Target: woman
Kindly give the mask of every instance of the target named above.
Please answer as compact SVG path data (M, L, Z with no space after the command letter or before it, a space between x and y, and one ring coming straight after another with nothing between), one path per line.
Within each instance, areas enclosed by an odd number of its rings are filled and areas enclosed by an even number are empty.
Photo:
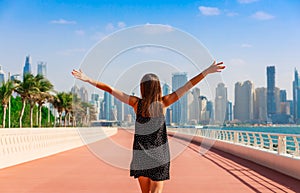
M225 67L222 62L217 63L213 61L213 64L199 74L194 77L174 92L165 96L162 96L160 82L157 76L153 74L145 74L140 83L141 98L134 96L128 95L104 83L92 79L86 75L80 70L73 70L72 73L74 77L95 86L96 87L111 94L121 101L133 107L136 114L135 132L133 146L133 152L132 161L130 167L130 175L138 179L142 192L143 193L161 193L163 188L163 181L169 179L169 173L170 159L168 142L164 114L167 107L171 105L183 96L188 91L210 73L221 72Z

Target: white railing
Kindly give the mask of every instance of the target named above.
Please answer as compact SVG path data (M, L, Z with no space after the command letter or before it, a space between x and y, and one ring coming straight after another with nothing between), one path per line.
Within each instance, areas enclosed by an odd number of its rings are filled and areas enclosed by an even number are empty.
M300 155L299 151L300 135L286 134L265 133L261 132L236 131L228 130L201 129L200 129L197 131L197 135L200 136L212 139L215 139L244 145L265 150L276 152L280 155L284 155L296 157L299 157Z
M211 147L223 151L264 166L285 174L300 180L300 160L299 149L300 135L266 133L242 131L223 130L211 129L180 128L168 128L168 131L185 135L179 137L185 137L190 140L195 140L200 142L199 153L204 153Z
M117 133L117 128L90 127L92 128L34 128L0 129L0 168L2 168L14 165L28 161L40 158L51 155L85 145L102 139Z

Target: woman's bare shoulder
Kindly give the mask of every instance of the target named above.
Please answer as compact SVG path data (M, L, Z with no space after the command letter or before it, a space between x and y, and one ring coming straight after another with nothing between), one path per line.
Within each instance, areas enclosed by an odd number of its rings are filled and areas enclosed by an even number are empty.
M139 97L131 95L129 101L129 105L133 107L135 112L137 112L138 101L141 100Z

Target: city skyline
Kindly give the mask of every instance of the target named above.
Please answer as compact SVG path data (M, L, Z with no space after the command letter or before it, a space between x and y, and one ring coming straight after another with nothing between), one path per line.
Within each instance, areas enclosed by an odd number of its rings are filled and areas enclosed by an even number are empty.
M293 70L300 62L297 51L300 47L300 36L299 14L300 1L287 1L253 0L246 1L238 0L216 1L146 1L142 2L126 1L88 1L82 2L64 1L60 2L52 1L5 1L0 1L0 26L1 30L0 61L4 71L14 74L21 74L25 57L31 54L33 66L39 61L46 61L48 77L58 91L69 90L74 85L74 80L70 73L73 68L79 68L81 61L91 48L100 40L107 35L121 29L128 27L150 23L169 25L187 32L203 43L217 60L222 60L227 65L227 69L222 73L223 81L228 87L228 98L233 102L234 84L238 81L252 80L256 88L266 85L265 67L275 65L278 72L276 80L276 85L281 88L287 90L287 99L293 99L292 90ZM187 72L190 78L197 73L183 66L182 71Z
M276 78L275 66L266 66L266 76L267 82L264 86L258 87L254 84L252 80L245 80L244 83L249 82L256 89L263 89L263 88L268 90L268 84L272 84L272 104L267 106L273 106L272 110L274 114L276 107L274 107L275 103L275 90L279 93L280 92L284 92L284 96L286 100L288 100L287 96L287 90L283 88L279 88L275 82ZM187 80L188 74L185 72L181 72L177 73L172 73L172 84L171 86L166 83L161 83L163 96L164 95L171 92L171 87L173 91L177 89L179 84L180 85L184 83L177 80L177 84L175 84L173 82L174 75L181 75L185 77L184 80ZM21 80L21 75L28 73L34 74L31 69L32 67L31 56L29 55L25 57L25 62L23 68L23 74L11 74L10 72L11 77L9 78L14 79L18 75L17 79ZM37 69L36 74L40 74L46 77L47 67L47 62L38 61L37 65ZM292 83L293 88L291 92L294 94L295 84L300 85L299 81L297 67L294 70L294 79ZM226 87L226 97L229 102L235 102L236 94L233 95L233 99L228 98L227 89L227 85L223 82L221 82L217 85L224 84ZM1 64L0 68L2 79L4 80L8 78L6 72L2 68ZM77 85L75 83L67 92L69 91L73 93L80 93L75 91L72 89L76 89ZM79 89L84 89L86 93L85 95L90 94L88 95L93 95L93 93L89 93L86 89L84 85ZM242 81L236 81L234 90L236 90L236 84L243 84ZM90 100L85 96L83 101L87 102ZM205 94L201 93L201 96L207 97L206 92ZM103 91L99 91L100 93L103 92L103 98L105 94ZM214 97L218 96L217 91ZM194 88L200 89L196 85ZM213 98L209 98L209 100L214 100ZM176 87L172 87L173 83ZM294 100L295 96L293 98L289 100ZM298 87L300 86L295 86ZM271 97L266 97L269 98Z
M227 88L224 83L219 83L216 88L216 95L214 100L208 100L206 96L202 94L200 89L195 87L188 92L177 102L167 108L166 115L166 121L167 125L196 125L200 124L204 125L211 124L221 125L226 124L268 124L272 123L277 124L289 124L298 123L299 117L300 86L298 72L296 69L295 74L294 88L295 100L287 100L286 95L286 91L274 86L276 71L275 66L268 66L266 76L270 83L265 87L261 87L255 88L253 83L249 80L235 83L235 95L234 105L228 98ZM128 110L128 108L115 98L107 98L111 96L105 91L103 99L98 96L96 98L94 93L91 98L91 102L97 109L99 119L113 121L118 121L127 124L126 120L132 120L128 116L135 118L134 112ZM162 89L164 95L171 92L171 87L175 90L181 86L187 80L187 73L172 73L172 85L163 84ZM127 108L127 112L123 111Z

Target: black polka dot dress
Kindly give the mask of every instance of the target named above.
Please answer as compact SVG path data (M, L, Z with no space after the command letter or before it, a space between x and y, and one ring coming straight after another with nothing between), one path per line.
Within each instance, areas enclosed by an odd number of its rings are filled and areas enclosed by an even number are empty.
M170 178L169 174L170 164L170 156L165 119L163 115L159 117L143 117L141 113L141 100L139 100L136 118L134 140L133 145L133 149L132 160L130 166L130 176L137 178L140 176L148 177L154 181L160 181L167 180Z

